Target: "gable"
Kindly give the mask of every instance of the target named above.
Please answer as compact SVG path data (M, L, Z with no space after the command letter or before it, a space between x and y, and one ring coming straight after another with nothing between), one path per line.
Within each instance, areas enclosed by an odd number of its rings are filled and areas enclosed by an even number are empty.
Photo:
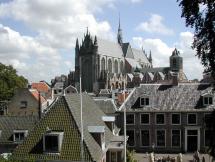
M35 127L34 130L29 133L29 135L25 141L15 149L14 154L15 158L20 159L27 158L35 159L62 160L81 161L80 152L80 133L72 115L67 106L65 99L62 97L56 101L47 113L39 122ZM42 149L43 151L43 144L42 142L43 138L43 134L46 133L47 127L51 130L56 131L60 131L64 132L64 136L61 149L60 155L54 154L43 154ZM85 142L84 144L84 156L86 161L92 161L91 155L90 154L87 148Z

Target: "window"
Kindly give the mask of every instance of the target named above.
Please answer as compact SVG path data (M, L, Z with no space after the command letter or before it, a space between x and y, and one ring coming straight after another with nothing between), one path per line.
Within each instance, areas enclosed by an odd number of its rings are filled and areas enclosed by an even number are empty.
M146 113L148 114L141 114L141 124L149 124L150 122L150 116L149 115L151 114Z
M181 139L180 135L180 133L181 135L180 130L172 130L172 147L180 147L181 140L180 137Z
M58 153L60 152L63 138L63 132L50 132L45 134L44 133L43 140L43 151L49 153Z
M205 146L210 146L210 141L211 143L210 138L211 140L210 131L209 130L205 130L205 135L204 133L205 137L205 141L204 139L205 143Z
M166 146L165 145L165 130L157 130L157 146L162 147Z
M57 94L57 90L54 90L54 94Z
M135 123L135 119L134 114L127 114L126 117L126 124L130 125L128 124L134 124Z
M0 130L0 137L1 139L2 131L2 130Z
M140 98L140 104L141 106L145 106L149 105L149 98L147 97L143 97L145 98Z
M204 97L204 105L209 105L213 104L213 98L210 96L211 97L207 96L209 97Z
M210 120L211 116L211 114L208 113L204 115L204 121L206 128L210 122L211 118Z
M22 142L27 135L28 131L26 130L14 130L13 133L13 141L16 142Z
M112 162L117 162L117 152L112 152L111 150L110 155L111 159L110 157L111 161Z
M197 119L196 114L188 114L188 118L187 116L188 120L187 118L188 125L196 125L197 123Z
M20 104L20 108L27 108L27 101L21 101Z
M172 119L171 117L172 121L172 124L175 125L179 125L181 122L181 118L180 114L172 114Z
M135 146L135 134L134 130L127 130L126 132L127 136L129 136L127 143L128 143L128 146Z
M165 124L165 119L164 114L156 114L156 124Z
M149 146L150 144L149 143L150 139L149 130L141 130L141 146Z

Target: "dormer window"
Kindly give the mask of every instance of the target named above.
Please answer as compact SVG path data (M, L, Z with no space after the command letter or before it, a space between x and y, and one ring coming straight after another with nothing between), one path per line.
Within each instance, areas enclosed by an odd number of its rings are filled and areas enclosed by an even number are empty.
M210 93L206 93L202 95L201 95L203 99L203 105L205 106L214 104L213 103L213 95L210 94Z
M140 106L148 106L149 104L149 97L141 97L140 100Z
M63 139L63 136L64 132L52 131L48 131L50 132L46 132L43 136L43 151L46 153L60 153Z
M204 105L212 105L213 104L213 100L211 96L206 96L208 97L205 96L203 100L204 101Z
M105 148L105 126L88 126L88 130L92 135L96 142L101 146L102 150L106 149Z
M13 141L16 142L22 142L27 135L28 134L28 130L14 130L13 133Z

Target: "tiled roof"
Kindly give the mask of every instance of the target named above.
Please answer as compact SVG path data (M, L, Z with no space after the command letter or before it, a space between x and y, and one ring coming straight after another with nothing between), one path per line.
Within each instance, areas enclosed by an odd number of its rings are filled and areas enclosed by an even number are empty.
M87 94L83 94L83 121L84 129L83 127L84 133L84 140L89 151L94 161L100 161L101 159L101 155L103 154L101 148L88 131L87 127L90 126L105 126L105 141L106 145L108 145L113 137L113 135L112 133L106 125L101 119L102 116L106 116L105 115L99 108L96 104ZM72 114L79 128L79 130L81 130L80 119L81 119L80 114L80 97L77 93L76 95L69 95L65 97Z
M46 159L53 160L61 160L80 161L80 132L81 128L80 121L80 94L70 94L72 95L63 96L58 99L52 106L46 114L40 121L24 142L24 143L18 146L14 153L14 156L21 159L26 158ZM83 114L84 136L84 149L85 161L101 161L101 156L103 155L103 151L99 145L88 131L87 126L105 126L105 137L106 145L108 145L113 137L112 133L106 125L100 118L105 115L98 107L94 101L86 94L83 94ZM43 135L46 131L47 127L52 130L57 131L64 131L64 136L61 151L59 155L51 154L43 154L42 143L42 139Z
M37 101L39 101L39 94L37 90L29 90L30 92ZM41 102L42 103L46 102L46 101L43 96L40 96Z
M50 88L45 82L40 82L38 83L32 83L32 86L31 84L32 89L36 89L37 91L42 92L48 93Z
M12 144L13 142L13 130L28 130L28 131L32 130L36 123L38 119L37 117L33 116L18 117L14 116L0 116L0 127L1 133L0 140L0 144Z
M142 84L132 92L128 98L125 103L126 107L131 111L135 110L136 111L140 110L141 111L154 111L152 110L159 111L164 111L168 110L177 111L200 111L213 110L215 109L215 105L214 104L209 106L203 106L202 101L202 94L209 93L211 93L213 88L210 84L187 83L180 84L180 82L178 86L169 85L155 84ZM139 98L142 96L148 96L150 101L150 105L145 107L141 107L139 104L140 102ZM121 111L124 107L124 103L120 108ZM213 97L213 103L215 103L215 97Z

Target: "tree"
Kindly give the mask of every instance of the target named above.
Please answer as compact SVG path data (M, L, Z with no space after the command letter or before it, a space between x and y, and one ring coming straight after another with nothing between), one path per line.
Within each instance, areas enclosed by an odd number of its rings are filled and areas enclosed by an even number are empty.
M213 0L177 0L182 9L182 14L181 16L185 18L186 24L186 26L189 26L195 29L193 45L192 46L193 49L196 49L196 55L200 58L202 63L205 68L205 72L210 72L212 77L215 79L215 1Z
M28 80L26 79L22 76L18 76L17 73L17 72L11 65L7 66L1 63L0 64L0 101L4 100L8 100L13 96L15 88L22 88L27 86Z

